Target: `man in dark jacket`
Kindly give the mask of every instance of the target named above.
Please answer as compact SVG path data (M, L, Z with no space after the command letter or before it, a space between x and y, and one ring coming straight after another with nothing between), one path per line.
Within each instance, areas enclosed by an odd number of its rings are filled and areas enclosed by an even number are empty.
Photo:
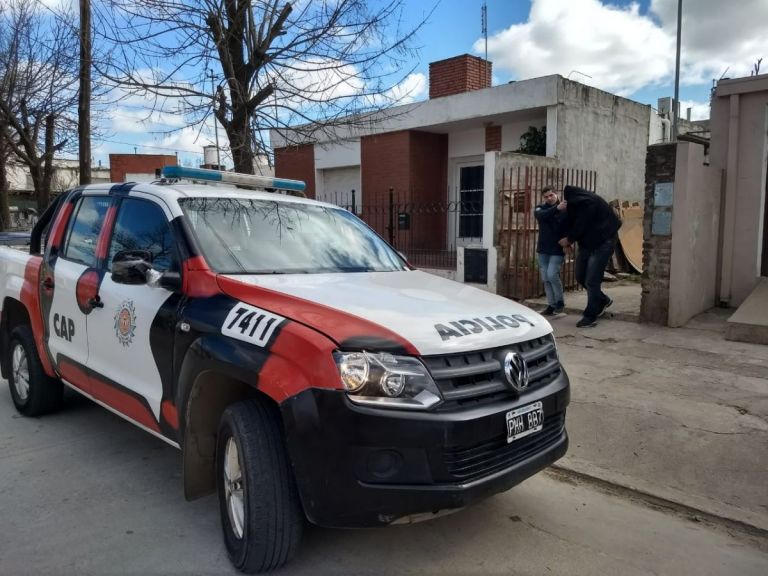
M565 206L551 186L547 186L542 191L542 198L544 202L535 208L534 214L539 224L539 233L537 247L537 252L540 275L544 286L548 304L542 314L546 316L562 315L564 306L563 295L563 289L560 274L564 258L564 252L558 241L563 237L563 222L565 218Z
M621 222L611 206L602 198L594 193L574 186L566 186L564 191L567 219L566 234L560 241L560 246L567 246L578 242L578 250L575 269L576 280L587 290L588 302L582 318L577 324L578 327L587 327L596 325L598 319L612 303L612 299L602 292L601 286L605 269L614 250Z

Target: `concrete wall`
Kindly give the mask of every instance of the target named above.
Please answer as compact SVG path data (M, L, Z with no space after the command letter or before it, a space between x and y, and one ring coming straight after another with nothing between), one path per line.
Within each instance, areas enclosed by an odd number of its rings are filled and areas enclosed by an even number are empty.
M352 195L351 191L355 189L355 203L358 210L363 201L363 197L361 189L361 179L359 166L352 166L348 167L319 169L316 172L316 199L322 201L342 205L352 205Z
M319 142L353 140L361 136L410 129L427 130L431 127L453 122L462 122L467 120L494 121L496 116L538 108L557 105L559 76L552 75L439 98L433 100L400 106L371 115L364 126L340 126L334 130L325 130L316 134ZM273 129L270 133L271 142L274 148L285 147L287 138ZM288 132L289 141L305 141L300 134ZM515 148L520 144L515 142Z
M77 160L54 160L54 174L51 187L54 192L64 191L79 185L79 164ZM28 168L21 164L12 164L7 167L6 174L9 184L9 189L12 194L19 192L33 192L33 186ZM105 183L110 182L110 169L104 168L92 167L92 183Z
M314 147L314 161L316 169L336 168L347 166L359 166L360 162L360 140L352 140L335 143L325 143Z
M733 307L741 304L758 283L765 213L766 168L768 161L768 75L719 82L713 99L711 120L712 142L710 153L711 165L726 170L725 204L724 208L722 277L719 298Z
M677 148L673 201L671 263L670 271L668 325L672 327L682 326L694 316L713 307L716 301L717 259L719 237L719 216L721 185L721 170L704 164L704 149L702 145L686 142L679 142Z
M648 143L651 108L618 96L559 77L559 96L560 104L557 116L557 139L556 154L563 165L570 168L598 170L597 192L608 200L616 199L638 201L643 200L645 160Z
M643 270L641 282L641 300L640 321L667 325L669 314L670 275L672 244L672 202L674 198L669 186L674 187L677 161L675 144L661 144L647 147L645 182L644 215ZM670 202L661 202L665 198L669 198Z

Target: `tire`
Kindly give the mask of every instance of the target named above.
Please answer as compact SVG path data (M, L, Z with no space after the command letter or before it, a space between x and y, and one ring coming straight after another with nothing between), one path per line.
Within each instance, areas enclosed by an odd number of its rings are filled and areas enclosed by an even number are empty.
M217 486L224 540L231 561L237 569L247 573L268 571L282 566L296 554L300 542L304 524L304 516L288 456L279 415L265 401L253 399L236 403L228 407L222 415L217 436L216 463Z
M61 407L63 396L63 385L61 381L48 376L43 369L32 334L31 329L27 324L15 328L10 334L8 352L8 364L10 371L8 379L13 402L17 410L26 416L37 416L55 411Z

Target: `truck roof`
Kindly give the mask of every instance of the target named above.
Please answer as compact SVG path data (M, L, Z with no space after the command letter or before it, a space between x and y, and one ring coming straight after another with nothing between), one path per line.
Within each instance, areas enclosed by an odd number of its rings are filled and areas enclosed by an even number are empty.
M309 199L304 196L305 183L298 180L215 170L193 168L178 166L165 166L162 170L163 177L152 183L117 183L90 185L81 189L85 195L112 192L149 194L172 204L183 198L226 198L260 200L288 203L306 204L337 208L338 206Z
M150 183L104 183L89 185L82 188L82 192L87 195L92 194L107 193L131 184L130 192L139 192L157 197L168 203L173 204L184 198L220 198L247 199L321 206L332 208L338 208L340 206L303 197L286 194L283 190L273 191L264 189L260 190L249 190L221 183L199 184L184 182L174 182L170 183L158 181Z

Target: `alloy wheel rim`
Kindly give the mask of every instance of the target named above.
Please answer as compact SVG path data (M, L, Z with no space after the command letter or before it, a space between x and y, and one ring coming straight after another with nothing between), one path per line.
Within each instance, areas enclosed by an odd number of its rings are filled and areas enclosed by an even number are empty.
M245 514L244 495L244 484L242 470L240 463L238 447L233 437L229 437L226 445L224 457L224 485L227 509L231 527L235 535L238 539L242 539L244 531L244 518Z
M24 348L20 344L16 344L13 350L12 357L12 367L14 386L18 397L22 402L26 401L29 395L30 383L28 360Z

